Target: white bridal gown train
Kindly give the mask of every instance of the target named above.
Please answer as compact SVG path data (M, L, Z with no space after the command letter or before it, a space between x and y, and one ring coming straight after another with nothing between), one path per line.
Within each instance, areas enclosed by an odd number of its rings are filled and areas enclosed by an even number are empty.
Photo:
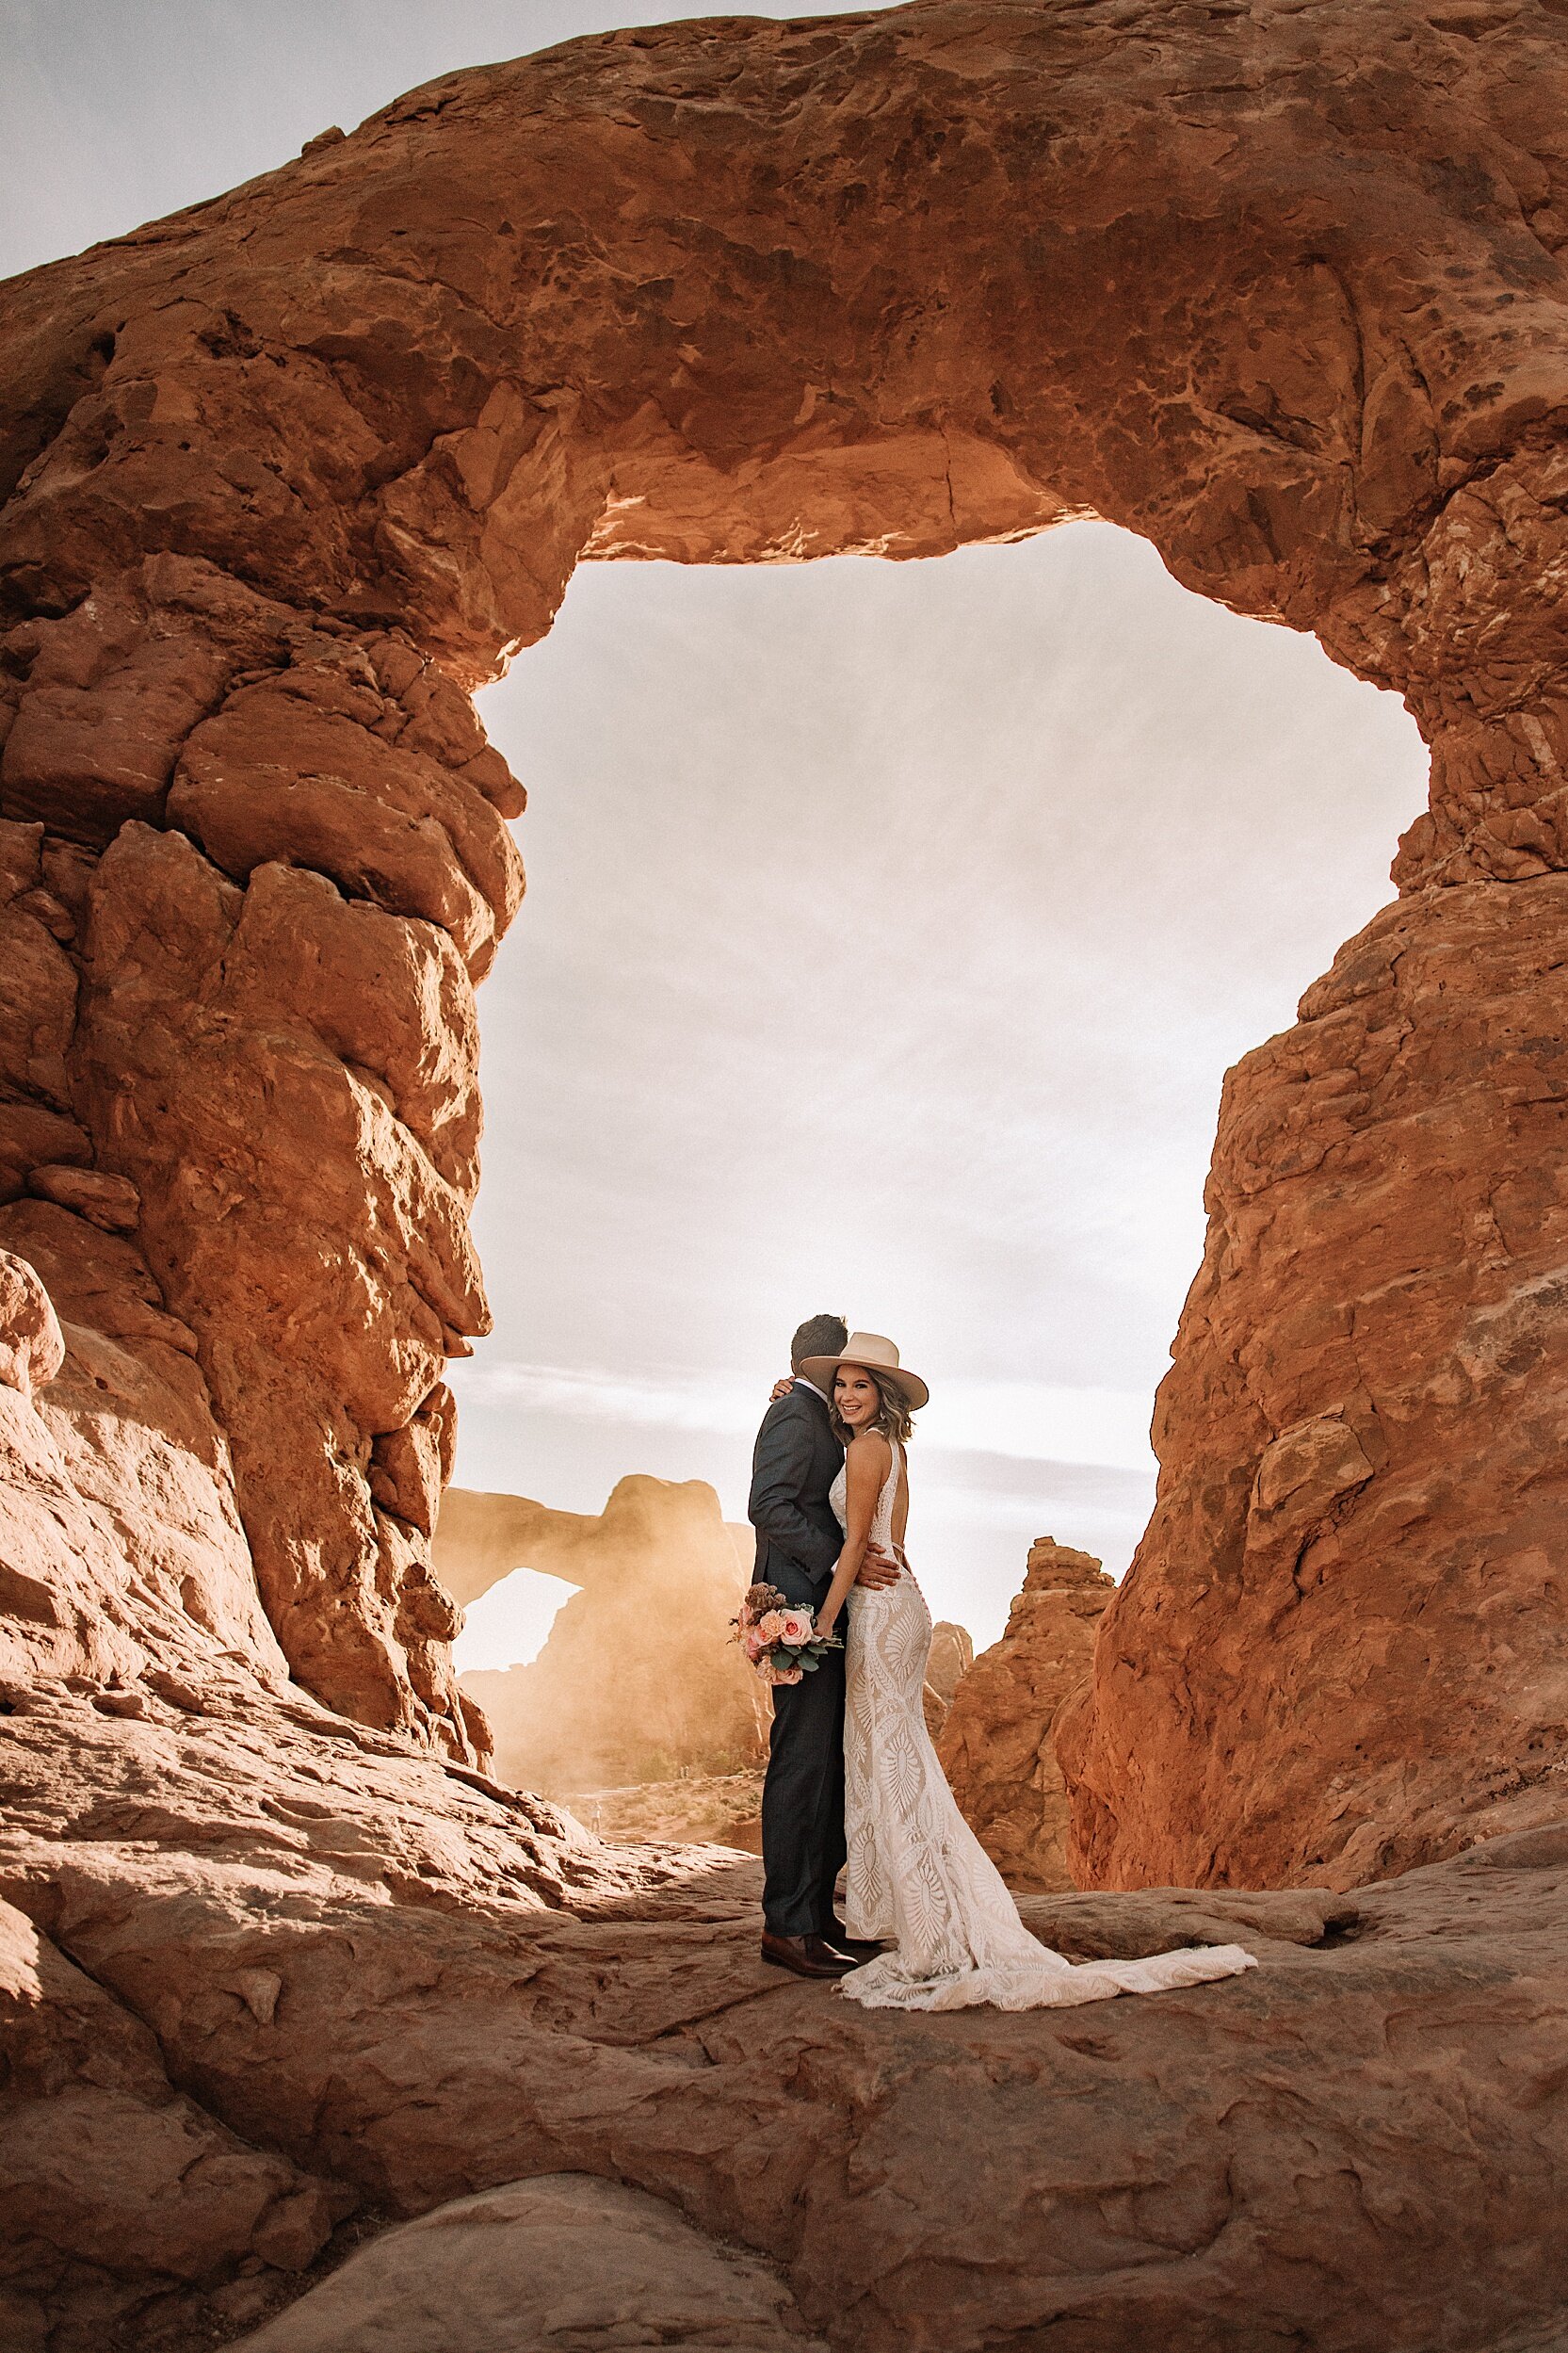
M845 1922L849 1936L896 1945L838 1982L838 1991L866 2005L938 2011L984 2004L1007 2010L1076 2004L1126 1993L1152 1993L1228 1977L1255 1965L1253 1955L1236 1945L1175 1950L1143 1958L1074 1964L1039 1942L1026 1929L1002 1879L960 1812L926 1728L921 1700L933 1624L915 1580L906 1568L897 1584L882 1590L857 1587L847 1615L846 1828L848 1850ZM870 1541L890 1550L902 1453L897 1447L873 1517ZM841 1525L847 1525L846 1473L840 1473L830 1497Z

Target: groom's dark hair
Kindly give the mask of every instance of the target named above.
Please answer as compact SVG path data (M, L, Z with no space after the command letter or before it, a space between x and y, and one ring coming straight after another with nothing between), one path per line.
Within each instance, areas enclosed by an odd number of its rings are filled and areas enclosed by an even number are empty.
M842 1318L834 1315L818 1315L807 1320L797 1329L791 1343L791 1366L797 1369L807 1357L835 1355L842 1352L849 1339L849 1327Z

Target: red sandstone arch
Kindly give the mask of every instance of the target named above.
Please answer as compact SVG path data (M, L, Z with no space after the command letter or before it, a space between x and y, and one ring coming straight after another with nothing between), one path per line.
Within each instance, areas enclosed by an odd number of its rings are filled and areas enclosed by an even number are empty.
M575 560L655 554L719 561L932 553L1092 511L1147 535L1188 587L1317 633L1333 657L1405 695L1433 750L1432 806L1400 851L1402 898L1308 995L1301 1027L1240 1066L1221 1114L1207 1251L1160 1404L1161 1501L1134 1575L1107 1621L1092 1699L1063 1733L1086 1870L1108 1881L1368 1876L1551 1811L1564 1750L1561 984L1568 942L1563 605L1568 38L1560 0L1428 0L1394 13L1352 0L928 0L888 15L783 25L738 19L620 35L435 83L248 187L11 285L0 361L8 498L0 526L8 738L0 770L8 894L0 965L18 1021L0 1126L10 1178L0 1245L35 1263L70 1323L113 1339L127 1440L76 1489L116 1522L119 1566L63 1569L48 1610L18 1601L15 1649L44 1668L132 1662L170 1631L280 1668L251 1604L236 1502L270 1622L297 1678L346 1713L468 1748L425 1543L451 1423L441 1364L486 1323L465 1225L477 1128L471 992L520 898L511 785L461 693L546 628ZM154 1457L190 1527L185 1551L156 1542L132 1501Z

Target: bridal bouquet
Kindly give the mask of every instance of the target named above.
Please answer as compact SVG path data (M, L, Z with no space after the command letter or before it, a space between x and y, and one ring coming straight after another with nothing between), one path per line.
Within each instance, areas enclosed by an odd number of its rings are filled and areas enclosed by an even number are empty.
M816 1634L812 1608L790 1604L782 1593L764 1582L752 1585L733 1624L736 1638L766 1685L798 1685L805 1673L815 1672L828 1650L843 1647L836 1634L824 1637Z

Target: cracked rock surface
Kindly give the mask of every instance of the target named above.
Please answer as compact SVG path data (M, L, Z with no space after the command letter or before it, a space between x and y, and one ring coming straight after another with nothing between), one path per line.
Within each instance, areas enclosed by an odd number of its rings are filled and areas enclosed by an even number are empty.
M22 2346L84 2353L118 2323L127 2346L191 2346L228 2313L264 2319L318 2276L331 2232L384 2227L545 2174L591 2175L655 2199L697 2264L695 2235L762 2260L807 2329L852 2353L1032 2345L1044 2327L1072 2353L1153 2343L1245 2349L1280 2340L1340 2349L1500 2346L1561 2309L1568 2275L1557 2200L1568 2140L1560 2063L1568 2009L1568 1829L1520 1834L1355 1894L1168 1890L1025 1898L1034 1931L1078 1959L1237 1939L1261 1962L1243 1981L1056 2013L875 2013L763 1967L756 1955L757 1863L716 1849L603 1846L552 1809L300 1700L168 1681L134 1685L135 1713L55 1685L8 1686L0 1740L8 1799L0 1875L17 1957L8 2013L24 2020L0 2137L10 2293ZM374 2235L352 2274L374 2298L383 2273Z

